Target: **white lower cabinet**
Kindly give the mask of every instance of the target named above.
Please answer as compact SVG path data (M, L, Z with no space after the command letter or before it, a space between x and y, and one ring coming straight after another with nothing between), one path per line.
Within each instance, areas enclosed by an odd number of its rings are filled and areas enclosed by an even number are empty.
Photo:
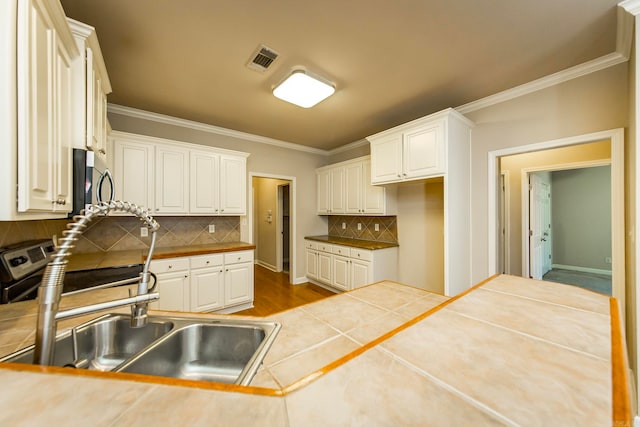
M397 247L374 250L361 249L343 245L321 243L316 241L306 240L306 276L312 282L327 286L340 291L349 291L381 280L397 280Z
M160 299L150 305L152 309L200 312L205 311L216 311L233 312L252 307L254 294L253 251L241 251L157 260L151 262L151 271L157 275L158 281L157 289L160 294Z

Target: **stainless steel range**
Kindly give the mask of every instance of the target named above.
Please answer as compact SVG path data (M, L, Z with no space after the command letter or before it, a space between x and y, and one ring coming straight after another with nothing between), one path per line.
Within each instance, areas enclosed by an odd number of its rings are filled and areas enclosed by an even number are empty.
M34 299L37 297L37 291L42 279L42 275L46 266L55 250L51 239L29 241L5 247L0 249L0 304L5 304ZM64 279L63 293L69 293L94 287L107 283L130 279L138 278L143 266L142 264L132 264L123 266L73 271L66 272Z

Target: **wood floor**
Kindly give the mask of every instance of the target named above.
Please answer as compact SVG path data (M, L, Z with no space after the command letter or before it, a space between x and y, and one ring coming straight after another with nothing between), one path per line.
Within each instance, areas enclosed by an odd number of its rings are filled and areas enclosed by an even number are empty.
M289 284L289 275L286 273L276 273L256 264L254 270L254 307L250 309L234 313L238 315L263 316L267 316L282 311L322 299L336 294L316 285L307 282L302 284L295 285Z

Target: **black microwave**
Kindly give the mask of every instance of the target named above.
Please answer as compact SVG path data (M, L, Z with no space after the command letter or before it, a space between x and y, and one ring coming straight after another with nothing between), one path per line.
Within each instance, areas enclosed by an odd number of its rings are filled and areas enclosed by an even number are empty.
M96 157L92 151L80 149L73 149L73 209L69 216L77 215L88 205L98 203L102 201L112 201L114 198L114 191L115 191L113 178L109 170L104 163L100 162Z

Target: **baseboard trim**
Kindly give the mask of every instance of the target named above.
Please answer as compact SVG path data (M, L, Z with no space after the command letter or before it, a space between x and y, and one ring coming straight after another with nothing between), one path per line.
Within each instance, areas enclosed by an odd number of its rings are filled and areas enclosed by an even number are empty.
M268 263L264 262L260 260L256 260L255 263L273 272L279 273L276 267Z
M301 277L299 277L292 281L291 283L295 285L297 285L309 282L309 279L305 276Z
M312 279L306 278L307 281L313 284L318 286L335 293L338 294L343 293L343 291L337 289L330 286L326 284Z
M583 267L567 265L556 264L552 264L552 268L575 271L590 273L597 274L612 276L612 271L610 270L598 269Z

